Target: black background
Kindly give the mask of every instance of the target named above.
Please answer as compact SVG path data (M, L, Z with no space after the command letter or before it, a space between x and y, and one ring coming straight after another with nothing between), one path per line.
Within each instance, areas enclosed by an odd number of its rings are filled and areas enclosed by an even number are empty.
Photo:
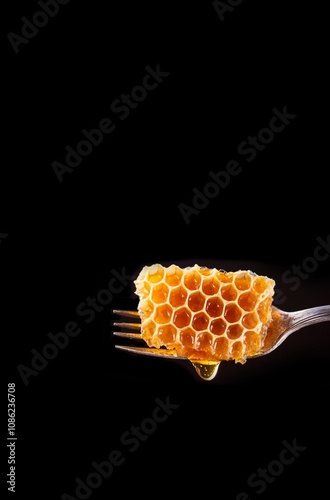
M116 350L112 333L115 308L135 309L136 303L132 281L142 266L154 263L201 264L232 270L248 268L275 278L282 309L293 310L330 303L330 249L300 281L296 289L282 275L293 277L293 266L309 266L321 239L329 243L329 212L326 68L327 17L322 7L298 2L244 0L221 18L212 2L71 2L60 6L57 14L15 53L7 33L21 34L24 15L30 20L40 8L37 2L4 2L2 37L3 107L0 249L2 326L4 373L1 398L5 403L7 383L16 383L16 498L60 499L65 493L75 497L76 477L84 481L94 471L92 463L106 461L113 450L120 450L125 461L91 493L90 498L111 498L113 494L154 496L161 494L209 495L234 500L243 491L252 499L307 495L318 499L328 491L328 458L329 327L327 322L296 332L273 354L241 364L223 363L215 380L207 383L198 378L191 366L181 362L136 357ZM112 118L117 127L59 183L52 162L65 162L66 146L76 147L83 138L82 129L95 129L103 118ZM202 191L210 180L209 171L223 171L230 160L237 160L243 170L186 224L178 206L183 203L192 206L195 187ZM40 352L49 341L48 334L61 332L71 320L82 330L40 372L29 376L26 385L18 370L19 364L31 368L32 348ZM124 120L111 111L111 103L142 83L147 67L157 68L168 74ZM237 151L240 144L269 125L275 109L297 116L250 162ZM295 442L305 450L260 493L248 484L248 477L277 460L285 444ZM115 270L127 277L127 284L89 324L77 311L81 304L107 286ZM133 452L122 438L134 426L146 426L160 400L178 406ZM7 492L6 406L2 425L3 463L2 490Z

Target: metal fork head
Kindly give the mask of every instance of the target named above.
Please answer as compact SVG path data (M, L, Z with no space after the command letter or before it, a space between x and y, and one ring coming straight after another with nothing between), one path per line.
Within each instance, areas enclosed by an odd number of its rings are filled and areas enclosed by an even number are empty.
M195 360L184 357L178 355L175 349L130 346L118 344L114 348L134 354L164 358L175 360L180 360L189 361L193 366L200 377L205 380L212 380L217 374L221 361L204 361ZM284 316L290 316L276 307L272 307L272 323L264 345L261 351L248 357L250 359L263 356L271 352L280 344L279 337L287 328L287 320L284 324ZM113 310L113 313L122 317L134 319L134 322L118 321L113 322L113 326L126 329L126 331L113 331L113 336L124 338L130 340L135 340L139 342L145 342L140 331L141 327L140 316L137 311L129 310Z
M141 347L122 345L115 345L115 348L135 354L178 360L183 360L191 362L199 376L205 380L212 380L216 375L220 365L220 361L204 361L195 360L184 357L178 355L175 349L147 347ZM267 334L262 349L257 353L248 356L248 359L260 357L270 353L278 347L288 335L290 331L294 331L292 324L294 317L297 313L289 313L272 306L272 321L268 328ZM114 327L125 328L126 331L113 331L113 335L119 337L140 342L144 342L140 331L141 327L140 316L137 311L123 310L113 310L113 313L122 317L134 319L133 322L122 321L113 323Z

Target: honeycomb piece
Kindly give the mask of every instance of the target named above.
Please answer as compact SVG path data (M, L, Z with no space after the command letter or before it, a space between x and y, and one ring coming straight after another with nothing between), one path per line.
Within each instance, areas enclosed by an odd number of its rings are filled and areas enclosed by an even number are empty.
M143 338L150 347L175 349L178 355L198 362L232 360L244 364L247 358L259 352L263 345L271 318L271 309L274 292L275 281L265 276L260 276L248 270L231 272L197 266L181 268L173 264L168 267L157 264L143 267L134 283L136 288L135 292L139 298L138 311L141 318L141 333Z

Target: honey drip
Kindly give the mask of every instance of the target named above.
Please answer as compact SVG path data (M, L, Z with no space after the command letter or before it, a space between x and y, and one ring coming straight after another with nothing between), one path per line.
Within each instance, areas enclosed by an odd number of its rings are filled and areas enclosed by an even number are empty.
M213 379L214 379L217 374L219 368L220 362L202 362L198 361L190 360L196 371L199 376L204 380L209 381Z

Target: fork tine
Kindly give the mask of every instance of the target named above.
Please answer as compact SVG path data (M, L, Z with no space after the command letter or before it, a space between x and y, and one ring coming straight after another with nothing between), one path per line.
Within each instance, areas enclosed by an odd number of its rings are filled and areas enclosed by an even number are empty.
M113 314L116 314L121 316L130 317L138 318L140 317L138 311L132 310L112 310Z
M175 350L159 349L155 348L131 347L132 346L115 345L116 348L121 350L128 351L135 354L143 354L143 355L159 357L165 358L169 358L181 360L185 360L188 359L177 355Z
M118 337L121 337L130 339L143 340L141 333L123 332L119 331L114 331L113 334L114 335Z
M116 326L122 327L135 330L140 330L141 326L141 324L139 323L134 323L118 322L114 322L113 325Z

